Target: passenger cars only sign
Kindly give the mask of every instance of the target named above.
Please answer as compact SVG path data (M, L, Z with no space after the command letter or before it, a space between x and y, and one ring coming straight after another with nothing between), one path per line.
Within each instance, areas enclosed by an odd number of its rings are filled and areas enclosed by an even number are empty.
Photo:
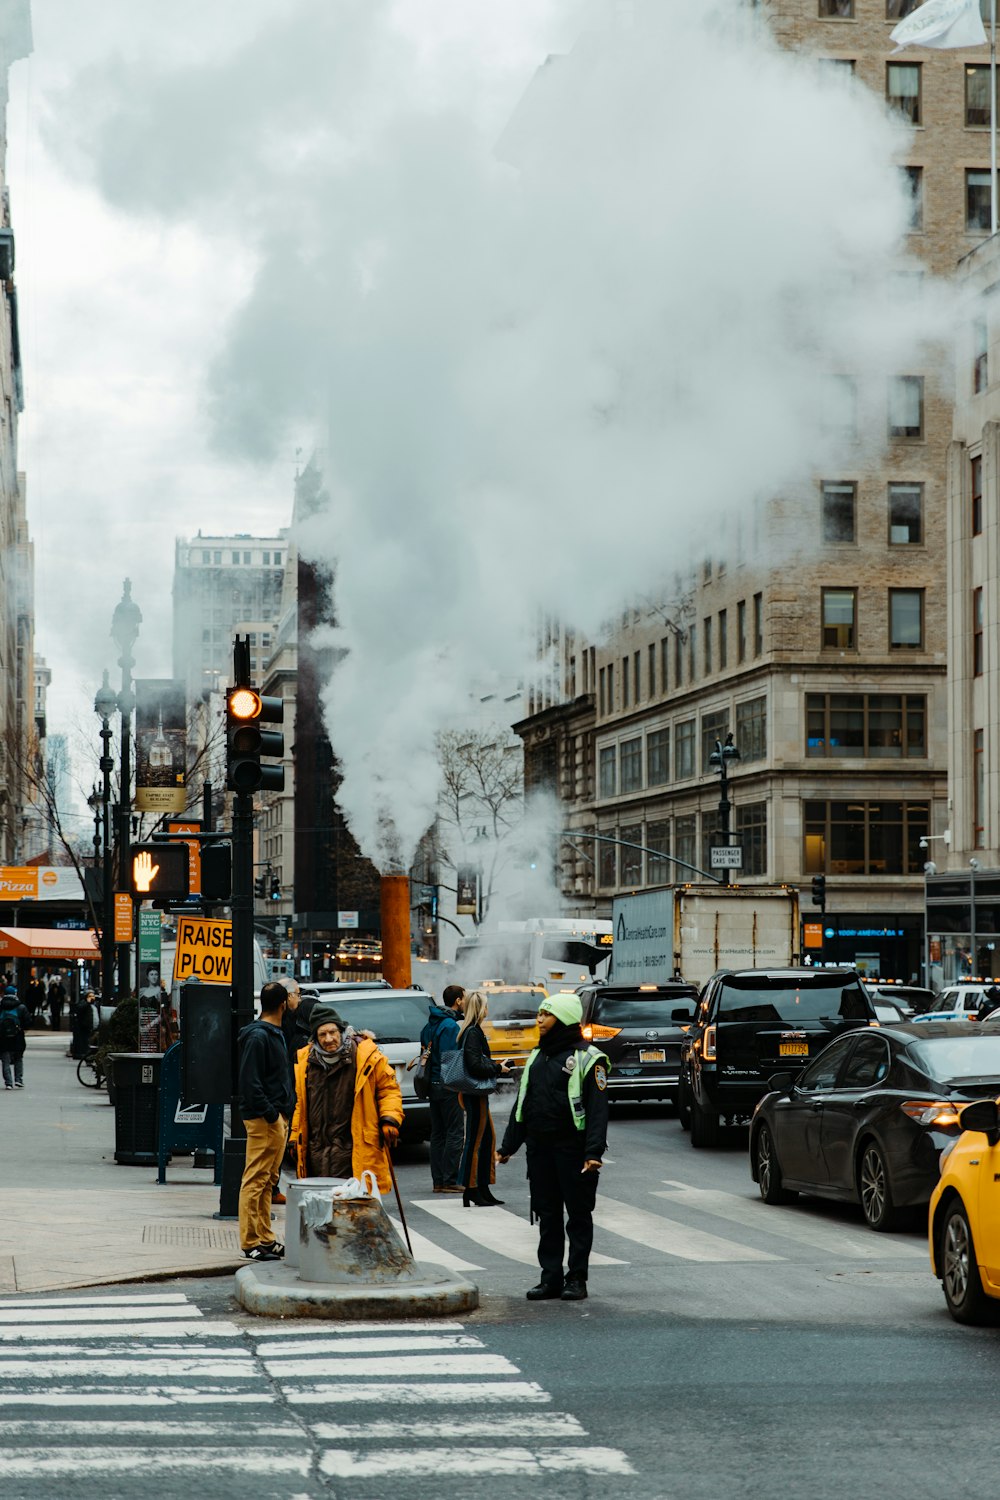
M196 978L206 983L232 984L232 921L180 918L177 925L177 943L174 966L174 979L180 981Z

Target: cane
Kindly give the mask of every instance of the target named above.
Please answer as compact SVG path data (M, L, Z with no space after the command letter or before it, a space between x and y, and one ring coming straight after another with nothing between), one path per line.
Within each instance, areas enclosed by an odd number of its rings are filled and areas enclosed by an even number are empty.
M397 1203L408 1250L413 1259L413 1251L399 1188L393 1166L390 1152L386 1148L386 1159L389 1167L389 1171Z

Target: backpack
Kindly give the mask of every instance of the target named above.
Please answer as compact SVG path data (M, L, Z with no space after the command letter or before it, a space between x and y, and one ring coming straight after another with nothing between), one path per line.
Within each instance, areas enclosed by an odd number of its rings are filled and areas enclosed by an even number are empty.
M16 1008L6 1008L0 1011L0 1049L5 1050L17 1043L23 1038L23 1030L19 1014Z

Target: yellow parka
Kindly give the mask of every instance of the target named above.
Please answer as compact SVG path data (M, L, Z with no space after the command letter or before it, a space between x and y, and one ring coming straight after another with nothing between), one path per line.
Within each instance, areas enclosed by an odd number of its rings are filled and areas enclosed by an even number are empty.
M391 1191L388 1154L381 1141L379 1119L391 1119L401 1126L404 1114L401 1093L393 1068L372 1040L360 1036L357 1040L355 1093L351 1122L353 1175L359 1178L364 1170L372 1170L381 1191ZM298 1051L295 1066L296 1101L289 1140L296 1148L297 1177L303 1178L308 1175L307 1162L308 1112L306 1094L306 1076L310 1047L306 1045Z

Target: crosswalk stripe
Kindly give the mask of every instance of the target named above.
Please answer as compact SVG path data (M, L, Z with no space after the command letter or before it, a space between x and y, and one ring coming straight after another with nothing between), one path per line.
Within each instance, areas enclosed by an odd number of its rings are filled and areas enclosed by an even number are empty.
M900 1254L924 1257L925 1249L894 1240L886 1241L871 1231L837 1223L827 1224L810 1218L794 1205L772 1206L756 1200L717 1190L696 1188L684 1183L664 1179L666 1192L657 1191L653 1195L666 1201L717 1216L771 1235L849 1257L864 1259L897 1259Z
M486 1354L440 1354L435 1356L397 1355L387 1358L362 1355L310 1360L307 1364L300 1359L288 1361L261 1356L265 1367L272 1376L292 1376L298 1378L362 1375L394 1376L435 1375L446 1376L520 1374L519 1370L503 1355Z
M133 1328L137 1321L154 1320L161 1322L169 1320L204 1320L201 1311L185 1300L178 1304L167 1304L156 1302L149 1305L124 1306L118 1303L112 1306L77 1304L66 1302L54 1302L4 1310L2 1315L5 1326L39 1324L58 1321L60 1314L71 1310L76 1323L109 1323Z
M259 1376L253 1360L248 1357L243 1361L237 1359L223 1360L214 1355L210 1358L179 1357L174 1359L159 1358L91 1357L76 1361L56 1359L13 1360L7 1357L0 1358L0 1379L34 1380L58 1378L74 1375L117 1377L131 1376L144 1377L224 1377L232 1379L250 1379Z
M423 1405L448 1406L482 1403L486 1405L511 1403L542 1404L550 1402L552 1396L535 1382L467 1382L415 1384L394 1380L391 1385L342 1383L301 1388L297 1387L284 1388L284 1394L292 1405L384 1404L390 1400L394 1406Z
M348 1339L309 1340L305 1341L296 1339L281 1343L270 1343L258 1352L267 1359L297 1355L376 1353L394 1351L414 1351L469 1349L484 1349L481 1340L470 1334L376 1336L369 1337L363 1324L354 1338Z
M258 1409L261 1399L260 1391L230 1391L217 1388L169 1388L146 1390L129 1385L95 1390L78 1387L46 1388L40 1391L4 1391L1 1396L4 1407L18 1406L47 1407L150 1407L201 1405L248 1405Z
M296 1321L294 1338L316 1337L329 1338L333 1336L348 1338L355 1336L360 1330L365 1334L405 1332L462 1332L466 1326L460 1322L445 1320L364 1321L363 1325L354 1324L338 1325L324 1319L310 1324L309 1320ZM253 1326L246 1331L253 1340L287 1339L291 1332L285 1323L274 1326Z
M7 1342L59 1339L126 1340L170 1338L236 1338L242 1331L233 1324L203 1321L187 1324L178 1322L101 1325L96 1326L79 1323L46 1325L31 1324L12 1328L0 1328L0 1343Z
M135 1436L175 1439L186 1442L196 1438L221 1438L234 1437L246 1432L246 1428L236 1428L232 1422L199 1421L186 1418L175 1422L158 1416L155 1420L143 1421L119 1419L105 1420L94 1418L82 1420L47 1418L45 1424L46 1439L78 1437L98 1439L104 1437L121 1438ZM283 1438L292 1433L301 1438L301 1428L291 1419L285 1424L262 1424L254 1417L247 1417L254 1439ZM38 1434L38 1421L26 1419L0 1421L0 1437L11 1437L29 1433Z
M413 1199L415 1206L433 1215L462 1234L500 1255L526 1265L537 1267L538 1231L518 1216L504 1209L464 1209L461 1204L444 1199ZM622 1265L628 1262L593 1252L590 1259L592 1265Z
M434 1265L439 1265L454 1271L480 1271L485 1268L468 1261L444 1249L408 1225L411 1245L414 1258L418 1263L424 1262ZM407 1243L401 1223L392 1215L388 1215L402 1243Z
M320 1472L337 1478L385 1477L402 1473L411 1478L438 1474L478 1476L493 1478L521 1474L543 1475L561 1472L630 1475L635 1472L625 1455L617 1449L598 1447L556 1447L537 1451L522 1447L501 1449L491 1446L474 1450L448 1447L442 1448L385 1450L378 1452L338 1449L327 1450L320 1458Z
M316 1439L342 1443L354 1441L369 1444L391 1440L414 1439L423 1442L436 1438L457 1440L468 1439L482 1440L484 1430L481 1418L459 1419L448 1417L436 1420L431 1418L409 1421L374 1420L366 1423L335 1423L313 1422L309 1427ZM492 1413L489 1418L489 1433L491 1440L510 1437L522 1440L534 1438L554 1440L561 1438L586 1436L585 1430L577 1418L566 1414L547 1413L539 1416L518 1412L512 1415Z
M249 1455L244 1441L232 1452L219 1452L217 1448L185 1449L151 1447L129 1447L91 1448L76 1446L60 1450L47 1448L9 1450L4 1456L3 1471L5 1478L51 1477L65 1475L138 1473L153 1475L158 1472L246 1471L249 1463L256 1478L263 1474L308 1476L312 1462L312 1454L299 1452L291 1445L281 1450L271 1450L254 1447Z
M146 1306L173 1304L187 1304L191 1316L199 1315L184 1293L166 1293L160 1294L143 1293L139 1294L92 1297L82 1297L0 1298L0 1307L5 1317L11 1314L16 1315L26 1309L37 1308L47 1309L86 1306L99 1309L114 1308L118 1310L116 1315L121 1316L121 1309L127 1306L132 1314L133 1307L137 1311Z
M594 1222L605 1230L676 1258L704 1262L723 1263L746 1262L776 1262L783 1257L694 1229L687 1225L626 1203L604 1197L599 1199L594 1214Z

